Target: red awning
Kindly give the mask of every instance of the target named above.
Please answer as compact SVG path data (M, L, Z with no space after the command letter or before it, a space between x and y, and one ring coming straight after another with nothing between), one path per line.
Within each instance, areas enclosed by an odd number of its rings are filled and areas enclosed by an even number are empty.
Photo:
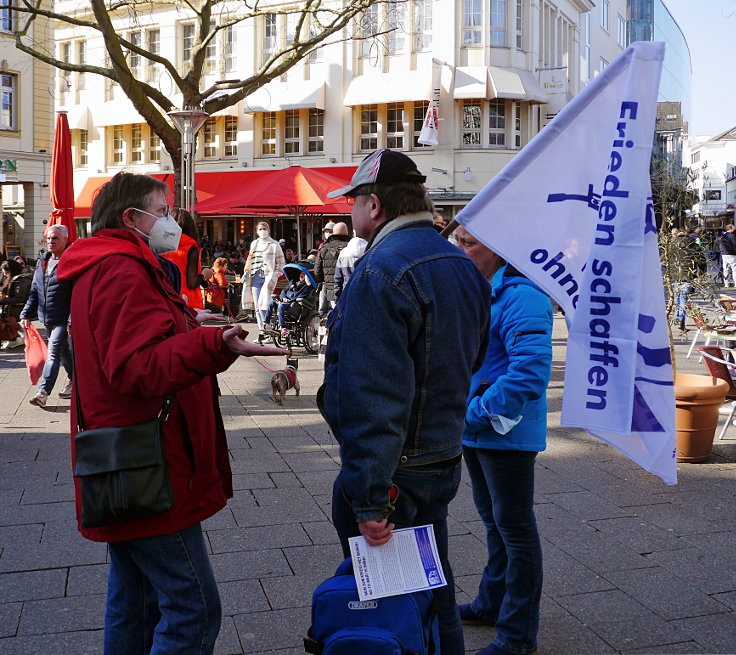
M267 170L200 172L196 172L196 192L198 203L212 197L276 171L277 170ZM93 200L98 189L113 176L89 177L75 202L75 218L89 217ZM320 167L315 170L349 181L355 171L356 166L342 166L338 167ZM174 178L174 173L158 173L151 176L163 181L169 186L173 198Z

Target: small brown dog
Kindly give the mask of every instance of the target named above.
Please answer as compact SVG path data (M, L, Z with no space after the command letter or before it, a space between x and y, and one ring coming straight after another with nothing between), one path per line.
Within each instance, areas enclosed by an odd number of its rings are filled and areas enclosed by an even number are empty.
M275 372L271 379L272 391L275 402L283 406L283 399L286 392L289 388L294 388L298 397L300 393L300 385L297 377L298 359L287 359L285 368Z

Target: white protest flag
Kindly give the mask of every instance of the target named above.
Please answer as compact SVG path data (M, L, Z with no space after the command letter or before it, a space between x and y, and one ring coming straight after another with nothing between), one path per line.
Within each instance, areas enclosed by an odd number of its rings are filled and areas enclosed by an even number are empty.
M438 112L441 88L441 63L433 58L432 81L432 97L429 103L428 107L418 139L418 143L423 145L438 146Z
M457 220L479 239L539 285L563 307L570 323L562 423L585 428L670 484L676 484L673 381L661 275L650 190L649 171L664 43L638 42L631 45L607 69L576 96L458 215Z

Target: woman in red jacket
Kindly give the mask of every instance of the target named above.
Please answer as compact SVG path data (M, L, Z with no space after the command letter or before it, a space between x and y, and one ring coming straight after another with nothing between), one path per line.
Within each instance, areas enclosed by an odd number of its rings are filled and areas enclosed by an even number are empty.
M178 247L177 223L169 216L164 184L148 176L120 172L99 191L92 209L92 238L81 240L68 250L57 271L60 279L74 280L71 308L75 359L74 394L79 396L84 430L135 424L156 417L168 393L175 396L162 436L168 473L175 500L172 509L162 514L99 528L82 527L79 483L75 481L78 527L85 538L109 543L110 564L105 625L105 654L155 653L212 654L220 623L220 600L199 523L219 511L233 494L227 446L219 405L216 374L227 369L240 356L287 354L286 350L260 347L245 341L242 327L201 327L174 289L158 254ZM75 400L72 405L72 460L78 421Z

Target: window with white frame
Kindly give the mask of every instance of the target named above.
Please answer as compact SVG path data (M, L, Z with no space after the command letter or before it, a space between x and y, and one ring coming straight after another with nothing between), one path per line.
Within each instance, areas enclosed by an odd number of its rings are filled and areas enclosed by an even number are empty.
M432 0L414 0L414 49L418 52L432 49Z
M359 20L359 31L362 38L361 47L361 54L364 58L370 56L373 44L373 40L371 37L379 32L379 5L373 4L363 11Z
M88 162L88 147L89 143L88 138L88 130L79 130L78 133L77 165L79 167L87 166Z
M266 14L263 18L262 61L265 63L278 49L278 37L277 22L278 16L275 14Z
M0 31L8 33L13 33L15 29L15 13L11 6L7 6L15 4L6 0L1 3L0 4L5 5L0 11Z
M159 163L161 160L161 142L160 137L151 130L150 129L148 144L148 161L151 163Z
M87 65L87 45L85 40L80 40L76 42L77 65ZM83 91L86 87L86 73L80 71L78 74L77 88Z
M522 146L523 104L519 101L500 99L488 100L470 99L462 101L460 120L460 146L465 149L506 149L513 150Z
M467 47L477 46L481 46L482 4L482 0L463 0L463 45Z
M600 68L599 72L602 73L608 67L609 63L607 60L601 57L600 60L600 65L599 63Z
M205 57L203 65L203 72L206 74L213 74L217 72L217 35L215 33L205 47Z
M322 22L321 17L317 16L311 16L309 24L309 39L313 38L317 36L321 33L322 29L318 23L326 24L330 23L329 16L325 16ZM310 51L308 58L311 61L321 60L324 56L324 50L321 46ZM321 12L317 12L318 15Z
M263 156L276 155L277 133L276 112L264 112L261 116L261 153Z
M464 148L478 148L482 146L481 133L482 126L481 107L481 100L464 100L462 108L461 139L461 143Z
M581 51L583 62L582 69L584 82L588 82L592 77L591 46L591 33L590 12L585 12L583 16L582 43Z
M324 111L320 109L308 109L308 153L320 153L324 151Z
M121 165L125 163L125 150L124 129L124 125L116 125L112 127L112 164Z
M388 36L388 50L389 54L399 54L404 52L405 44L405 34L404 30L406 29L405 12L406 5L402 2L390 2L386 7L387 16L386 17L387 28L389 31Z
M72 75L71 71L59 69L59 90L61 97L61 103L66 104L65 95L71 90L72 82ZM72 46L71 42L63 42L59 44L59 59L66 64L71 64L72 60Z
M360 151L366 151L378 149L378 105L365 105L361 107L360 116Z
M516 49L521 50L523 49L523 6L524 0L516 0L515 21L515 41Z
M0 76L0 130L18 130L17 109L17 76L13 74L3 73Z
M620 47L625 48L627 43L627 28L626 21L621 15L617 15L617 42Z
M161 55L160 29L148 29L146 33L147 48L150 53L154 55ZM161 65L148 59L146 61L146 78L149 83L157 81L161 71Z
M227 116L224 122L224 157L236 157L238 153L238 121L237 117Z
M293 44L297 38L297 26L299 17L298 13L293 12L286 15L286 30L285 32L286 44L289 45Z
M216 158L218 154L217 117L211 117L206 120L201 132L202 138L202 153L204 158Z
M609 31L609 14L610 4L609 0L601 0L600 9L601 12L600 17L600 21L601 26L604 30Z
M181 28L181 57L182 65L185 66L191 64L192 52L194 46L195 30L195 24L183 24Z
M300 124L299 110L286 110L284 116L284 153L287 155L297 155L301 153Z
M391 103L387 105L386 122L386 147L390 149L399 150L404 150L404 103Z
M144 148L142 126L141 124L133 124L131 127L131 141L130 145L131 157L131 163L140 164L144 162Z
M136 78L140 77L141 55L133 50L129 50L129 67L132 73ZM131 45L141 47L142 43L142 36L141 31L138 30L130 32L127 39L130 41Z
M503 47L507 45L507 0L491 0L490 13L490 45L493 46Z
M506 144L506 122L505 101L501 99L497 99L488 101L488 122L489 146L503 148Z
M224 29L224 62L223 69L225 73L232 73L237 67L237 34L234 25L230 25Z
M413 108L413 150L424 149L433 147L434 146L419 143L418 141L429 106L429 101L424 101L422 102L415 102Z

